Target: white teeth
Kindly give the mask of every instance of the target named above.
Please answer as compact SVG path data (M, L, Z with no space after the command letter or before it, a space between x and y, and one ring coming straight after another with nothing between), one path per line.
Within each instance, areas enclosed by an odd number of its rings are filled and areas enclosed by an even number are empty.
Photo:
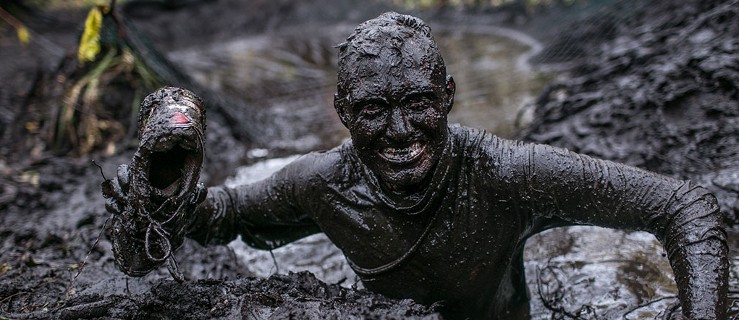
M381 156L387 160L394 162L405 162L413 160L423 152L423 148L420 142L415 142L407 146L400 148L392 147L384 148L381 152Z

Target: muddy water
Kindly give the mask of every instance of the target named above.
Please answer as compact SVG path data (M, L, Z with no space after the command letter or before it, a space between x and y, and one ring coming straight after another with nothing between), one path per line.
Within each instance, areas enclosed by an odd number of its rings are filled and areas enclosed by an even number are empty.
M457 92L455 96L455 104L449 116L450 123L459 123L472 127L484 129L499 136L509 137L517 125L525 125L527 107L553 75L535 70L527 63L528 58L540 50L540 43L526 35L509 29L490 27L468 27L463 29L441 28L436 34L436 39L445 59L448 71L455 79L457 86Z
M270 115L275 132L265 132L274 141L270 148L251 150L250 156L265 159L240 170L226 181L226 185L237 185L261 179L290 162L295 157L273 158L272 151L278 149L295 154L333 147L349 136L335 115L332 104L335 82L336 63L334 47L350 32L352 26L339 25L313 30L290 30L264 37L243 38L204 49L191 49L173 53L169 56L204 85L238 96ZM526 251L526 272L532 299L532 319L550 318L552 313L577 315L583 318L615 318L636 319L657 317L677 303L676 290L670 268L661 246L651 235L639 232L629 233L591 227L553 229L529 240ZM501 136L509 136L519 121L525 123L525 107L551 76L533 70L525 60L539 49L539 44L524 35L503 29L483 28L462 30L436 27L436 39L444 55L449 73L454 76L458 86L455 106L449 121L485 129ZM252 273L265 277L275 273L308 270L324 281L351 287L363 287L339 250L322 235L315 235L270 252L252 250L239 240L229 244Z

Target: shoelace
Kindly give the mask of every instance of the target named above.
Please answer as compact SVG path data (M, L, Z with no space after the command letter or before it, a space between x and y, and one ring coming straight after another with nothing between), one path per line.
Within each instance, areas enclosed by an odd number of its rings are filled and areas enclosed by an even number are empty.
M183 275L179 270L177 262L173 253L172 245L170 240L171 234L163 226L172 221L182 214L182 210L189 199L181 199L185 197L176 197L183 201L179 201L180 203L176 210L163 221L158 221L152 217L161 212L169 204L173 202L172 198L166 199L155 212L148 213L144 207L140 207L135 211L137 215L148 221L144 238L144 250L147 258L155 262L162 262L167 260L168 264L168 271L176 281L181 282L185 280ZM162 252L160 256L156 256L153 252L158 250Z

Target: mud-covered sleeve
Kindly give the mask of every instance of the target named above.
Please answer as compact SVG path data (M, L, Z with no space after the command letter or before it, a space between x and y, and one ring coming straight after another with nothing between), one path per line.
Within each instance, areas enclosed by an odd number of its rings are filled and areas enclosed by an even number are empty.
M630 166L597 159L545 145L511 144L501 154L509 158L516 188L537 219L563 220L575 224L584 224L623 229L647 231L655 235L665 248L676 279L684 315L691 319L724 319L727 308L728 266L726 235L716 198L704 188L687 181L682 181Z
M308 176L312 169L299 159L265 179L252 183L231 188L223 186L209 187L206 199L195 212L195 218L191 224L187 236L203 244L225 244L241 236L244 242L253 247L261 249L273 249L311 234L320 232L318 226L313 222L303 200L307 190L311 188Z

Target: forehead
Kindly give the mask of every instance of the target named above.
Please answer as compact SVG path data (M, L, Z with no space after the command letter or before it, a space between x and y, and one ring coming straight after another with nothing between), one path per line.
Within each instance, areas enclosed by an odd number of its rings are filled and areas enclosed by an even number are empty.
M428 91L432 90L438 85L434 83L430 72L426 70L418 68L395 68L384 65L371 64L362 66L362 70L356 76L355 81L350 81L346 89L352 98L359 99L369 96L399 94L421 91Z
M412 37L396 46L379 44L370 52L359 52L345 61L344 76L349 81L344 82L346 90L353 99L361 99L381 95L401 95L421 91L431 91L443 84L440 67L438 66L437 57L438 53L432 50L428 40Z

